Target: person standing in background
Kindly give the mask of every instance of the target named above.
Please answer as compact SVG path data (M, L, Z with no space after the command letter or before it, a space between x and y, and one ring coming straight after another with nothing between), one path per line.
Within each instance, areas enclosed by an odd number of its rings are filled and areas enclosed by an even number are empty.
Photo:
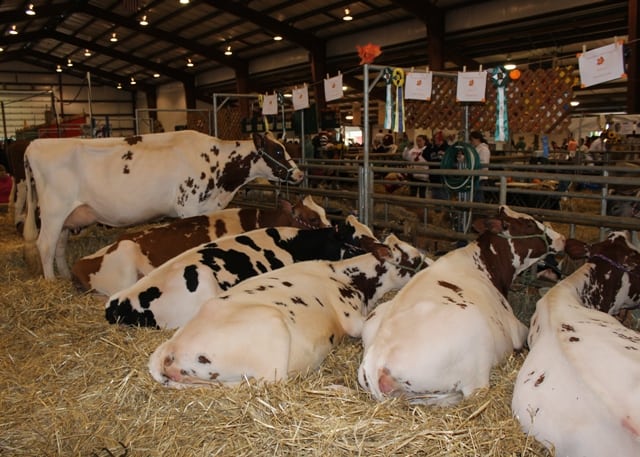
M488 170L488 165L490 162L490 155L491 155L489 147L481 132L479 131L472 131L469 136L470 142L474 147L479 157L482 169ZM474 201L479 202L484 202L484 192L478 187L486 185L488 176L479 176L479 186L475 188L474 197Z
M424 164L421 168L428 169L427 161L428 149L429 145L426 135L421 134L416 136L415 144L412 148L408 148L403 151L403 159L412 162L420 162ZM410 182L429 182L429 175L425 173L409 173L407 177ZM410 195L413 196L425 197L427 188L424 186L410 186Z
M438 162L437 166L433 164L429 167L435 169L440 169L440 163L449 145L445 139L443 133L440 131L433 136L433 144L428 148L427 157L427 162ZM437 199L447 200L449 197L447 189L444 187L432 187L432 198ZM443 175L433 174L430 177L430 182L443 186Z

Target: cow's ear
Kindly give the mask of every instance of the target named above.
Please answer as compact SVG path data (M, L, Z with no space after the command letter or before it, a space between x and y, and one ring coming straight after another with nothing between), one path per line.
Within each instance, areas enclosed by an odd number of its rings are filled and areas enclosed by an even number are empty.
M372 247L370 251L379 261L387 260L392 258L392 252L390 248L386 245L381 243L375 243Z
M265 139L262 135L257 133L253 133L253 139L256 150L260 150L264 149L265 145Z
M472 226L476 232L481 233L488 231L494 234L500 233L504 230L503 223L502 219L492 218L481 218L473 221Z
M583 259L589 255L589 246L585 243L576 239L570 238L566 240L564 250L569 257L573 259Z
M279 206L284 210L288 212L293 212L293 208L292 203L285 199L280 199L279 202Z

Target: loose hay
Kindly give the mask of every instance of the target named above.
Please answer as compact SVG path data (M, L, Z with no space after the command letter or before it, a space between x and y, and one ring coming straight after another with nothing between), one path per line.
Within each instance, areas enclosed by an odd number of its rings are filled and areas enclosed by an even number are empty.
M0 287L2 336L0 367L4 375L0 383L2 419L0 454L15 456L120 456L126 452L128 456L254 456L271 455L316 456L550 456L544 448L521 432L510 412L511 387L525 355L513 355L492 373L490 386L453 409L412 406L397 398L377 404L357 384L357 370L361 354L360 340L347 339L330 355L319 371L267 386L247 382L235 388L216 387L179 390L167 389L153 381L146 368L149 355L172 332L109 325L104 318L104 300L77 293L67 280L47 281L29 278L21 253L23 244L6 219L0 221L2 274L5 279ZM96 242L98 234L90 233L91 240L76 239L69 244L81 252L80 244ZM92 252L94 245L82 254Z

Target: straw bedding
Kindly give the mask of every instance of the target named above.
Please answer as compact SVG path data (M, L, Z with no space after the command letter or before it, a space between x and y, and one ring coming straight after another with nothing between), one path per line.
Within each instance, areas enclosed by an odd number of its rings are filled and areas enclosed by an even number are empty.
M357 384L357 370L362 351L358 339L345 340L317 371L267 386L249 382L234 388L213 387L182 390L166 389L151 379L146 367L149 355L172 332L109 325L104 318L104 300L78 293L67 280L47 281L32 278L23 262L22 245L6 214L0 214L1 249L0 322L2 328L0 368L4 374L0 383L1 412L0 456L17 456L263 456L270 455L297 456L550 456L547 450L523 434L509 412L512 384L525 355L516 353L492 372L491 386L453 408L445 409L411 405L396 399L377 404ZM71 256L85 255L114 238L115 232L94 228L70 240Z

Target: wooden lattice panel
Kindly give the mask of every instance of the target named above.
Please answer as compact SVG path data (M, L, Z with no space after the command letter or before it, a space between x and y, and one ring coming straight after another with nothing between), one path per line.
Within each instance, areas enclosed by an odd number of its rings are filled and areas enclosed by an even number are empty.
M510 132L521 132L550 133L568 128L569 122L570 101L572 97L572 88L577 82L572 74L572 69L568 67L542 70L522 70L520 79L510 80L507 85L507 101ZM431 101L426 102L409 100L406 104L406 124L408 128L425 128L455 130L462 130L464 119L464 104L456 102L456 79L440 77L434 74ZM496 88L490 79L487 83L486 103L469 103L469 126L471 130L480 130L486 132L494 132L496 120Z
M247 134L242 132L242 116L238 107L225 106L217 111L217 119L218 137L225 140L242 139L246 138Z

